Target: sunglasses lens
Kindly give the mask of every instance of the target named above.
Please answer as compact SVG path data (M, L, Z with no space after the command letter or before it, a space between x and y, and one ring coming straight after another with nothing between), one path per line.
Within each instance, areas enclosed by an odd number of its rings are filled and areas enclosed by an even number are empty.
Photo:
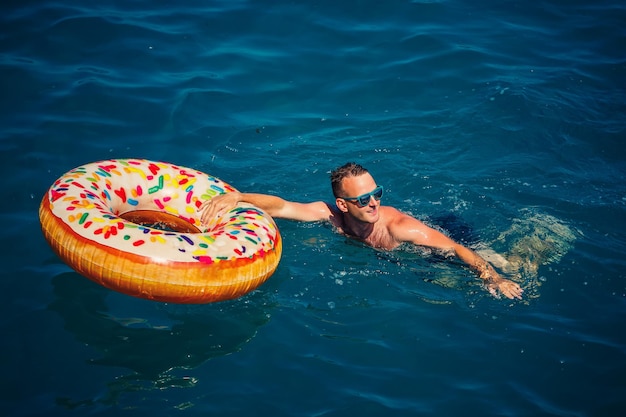
M370 193L362 195L357 198L357 202L359 206L360 207L364 207L369 204L371 197L373 197L377 201L381 199L383 194L383 190L382 186L378 186L375 190Z
M369 203L371 196L370 194L365 194L367 195L361 196L357 200L359 207L363 207L369 204Z

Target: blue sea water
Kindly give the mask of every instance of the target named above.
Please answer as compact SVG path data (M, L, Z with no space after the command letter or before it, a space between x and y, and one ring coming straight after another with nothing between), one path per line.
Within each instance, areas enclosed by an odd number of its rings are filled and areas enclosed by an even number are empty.
M626 147L626 6L620 1L351 1L84 1L5 1L0 8L0 131L2 202L0 306L1 357L0 414L4 416L220 415L299 416L460 415L483 416L622 416L626 407ZM276 194L295 201L331 200L328 172L351 159L365 165L385 188L384 203L398 207L475 248L523 258L525 267L510 275L526 288L524 301L494 299L462 265L410 247L390 253L377 252L335 234L328 226L277 221L284 241L283 257L275 274L259 289L234 301L203 305L157 303L112 292L75 273L55 256L41 234L37 206L54 180L77 165L108 158L147 158L192 167L216 176L242 190Z

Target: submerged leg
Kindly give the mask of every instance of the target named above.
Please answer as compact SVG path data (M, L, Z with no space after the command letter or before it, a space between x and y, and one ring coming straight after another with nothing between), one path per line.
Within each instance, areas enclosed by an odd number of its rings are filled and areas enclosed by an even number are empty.
M538 283L539 273L539 268L546 265L558 263L561 259L571 248L577 236L577 232L553 216L532 212L525 210L522 217L514 220L512 226L506 231L500 234L493 243L494 247L502 248L505 254L501 255L492 250L493 254L487 254L487 259L507 274L522 280L526 287Z

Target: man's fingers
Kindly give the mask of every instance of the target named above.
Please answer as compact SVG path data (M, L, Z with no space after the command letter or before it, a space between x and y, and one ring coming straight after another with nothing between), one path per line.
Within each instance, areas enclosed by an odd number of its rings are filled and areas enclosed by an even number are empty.
M212 200L208 200L201 205L199 209L200 210L202 211L201 218L201 222L205 224L209 222L207 221L214 217L214 213L216 209L214 205Z
M499 295L497 290L495 286L493 285L489 285L487 286L488 290L493 297L498 298L499 298Z
M200 217L202 224L208 224L210 220L225 212L231 208L236 206L237 200L229 193L217 196L202 203L198 209L198 210L202 212Z
M506 282L501 288L501 292L507 297L511 299L521 299L521 298L523 291L519 285L513 282Z
M499 299L500 294L510 299L521 299L522 297L523 290L518 284L511 281L506 280L497 284L491 284L487 286L490 294Z

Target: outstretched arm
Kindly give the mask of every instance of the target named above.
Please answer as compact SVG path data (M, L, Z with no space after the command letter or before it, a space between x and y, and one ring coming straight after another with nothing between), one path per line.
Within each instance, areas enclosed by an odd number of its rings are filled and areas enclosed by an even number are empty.
M502 277L488 262L475 252L451 239L442 233L428 226L416 219L405 214L398 212L396 220L390 223L390 233L400 242L409 242L418 245L453 251L457 257L465 263L483 280L486 287L492 295L497 296L499 292L508 298L521 298L523 291L518 284Z
M517 283L504 278L494 269L492 265L475 252L468 248L453 241L453 249L458 257L475 271L478 276L483 280L487 288L492 295L497 296L498 291L508 298L516 298L521 299L523 291Z
M220 215L236 206L239 202L245 202L260 208L273 217L299 221L311 221L328 220L331 215L330 209L326 203L322 202L303 203L291 202L276 196L264 194L230 192L215 197L205 202L200 206L199 210L202 211L201 220L204 224L208 223L210 219Z

